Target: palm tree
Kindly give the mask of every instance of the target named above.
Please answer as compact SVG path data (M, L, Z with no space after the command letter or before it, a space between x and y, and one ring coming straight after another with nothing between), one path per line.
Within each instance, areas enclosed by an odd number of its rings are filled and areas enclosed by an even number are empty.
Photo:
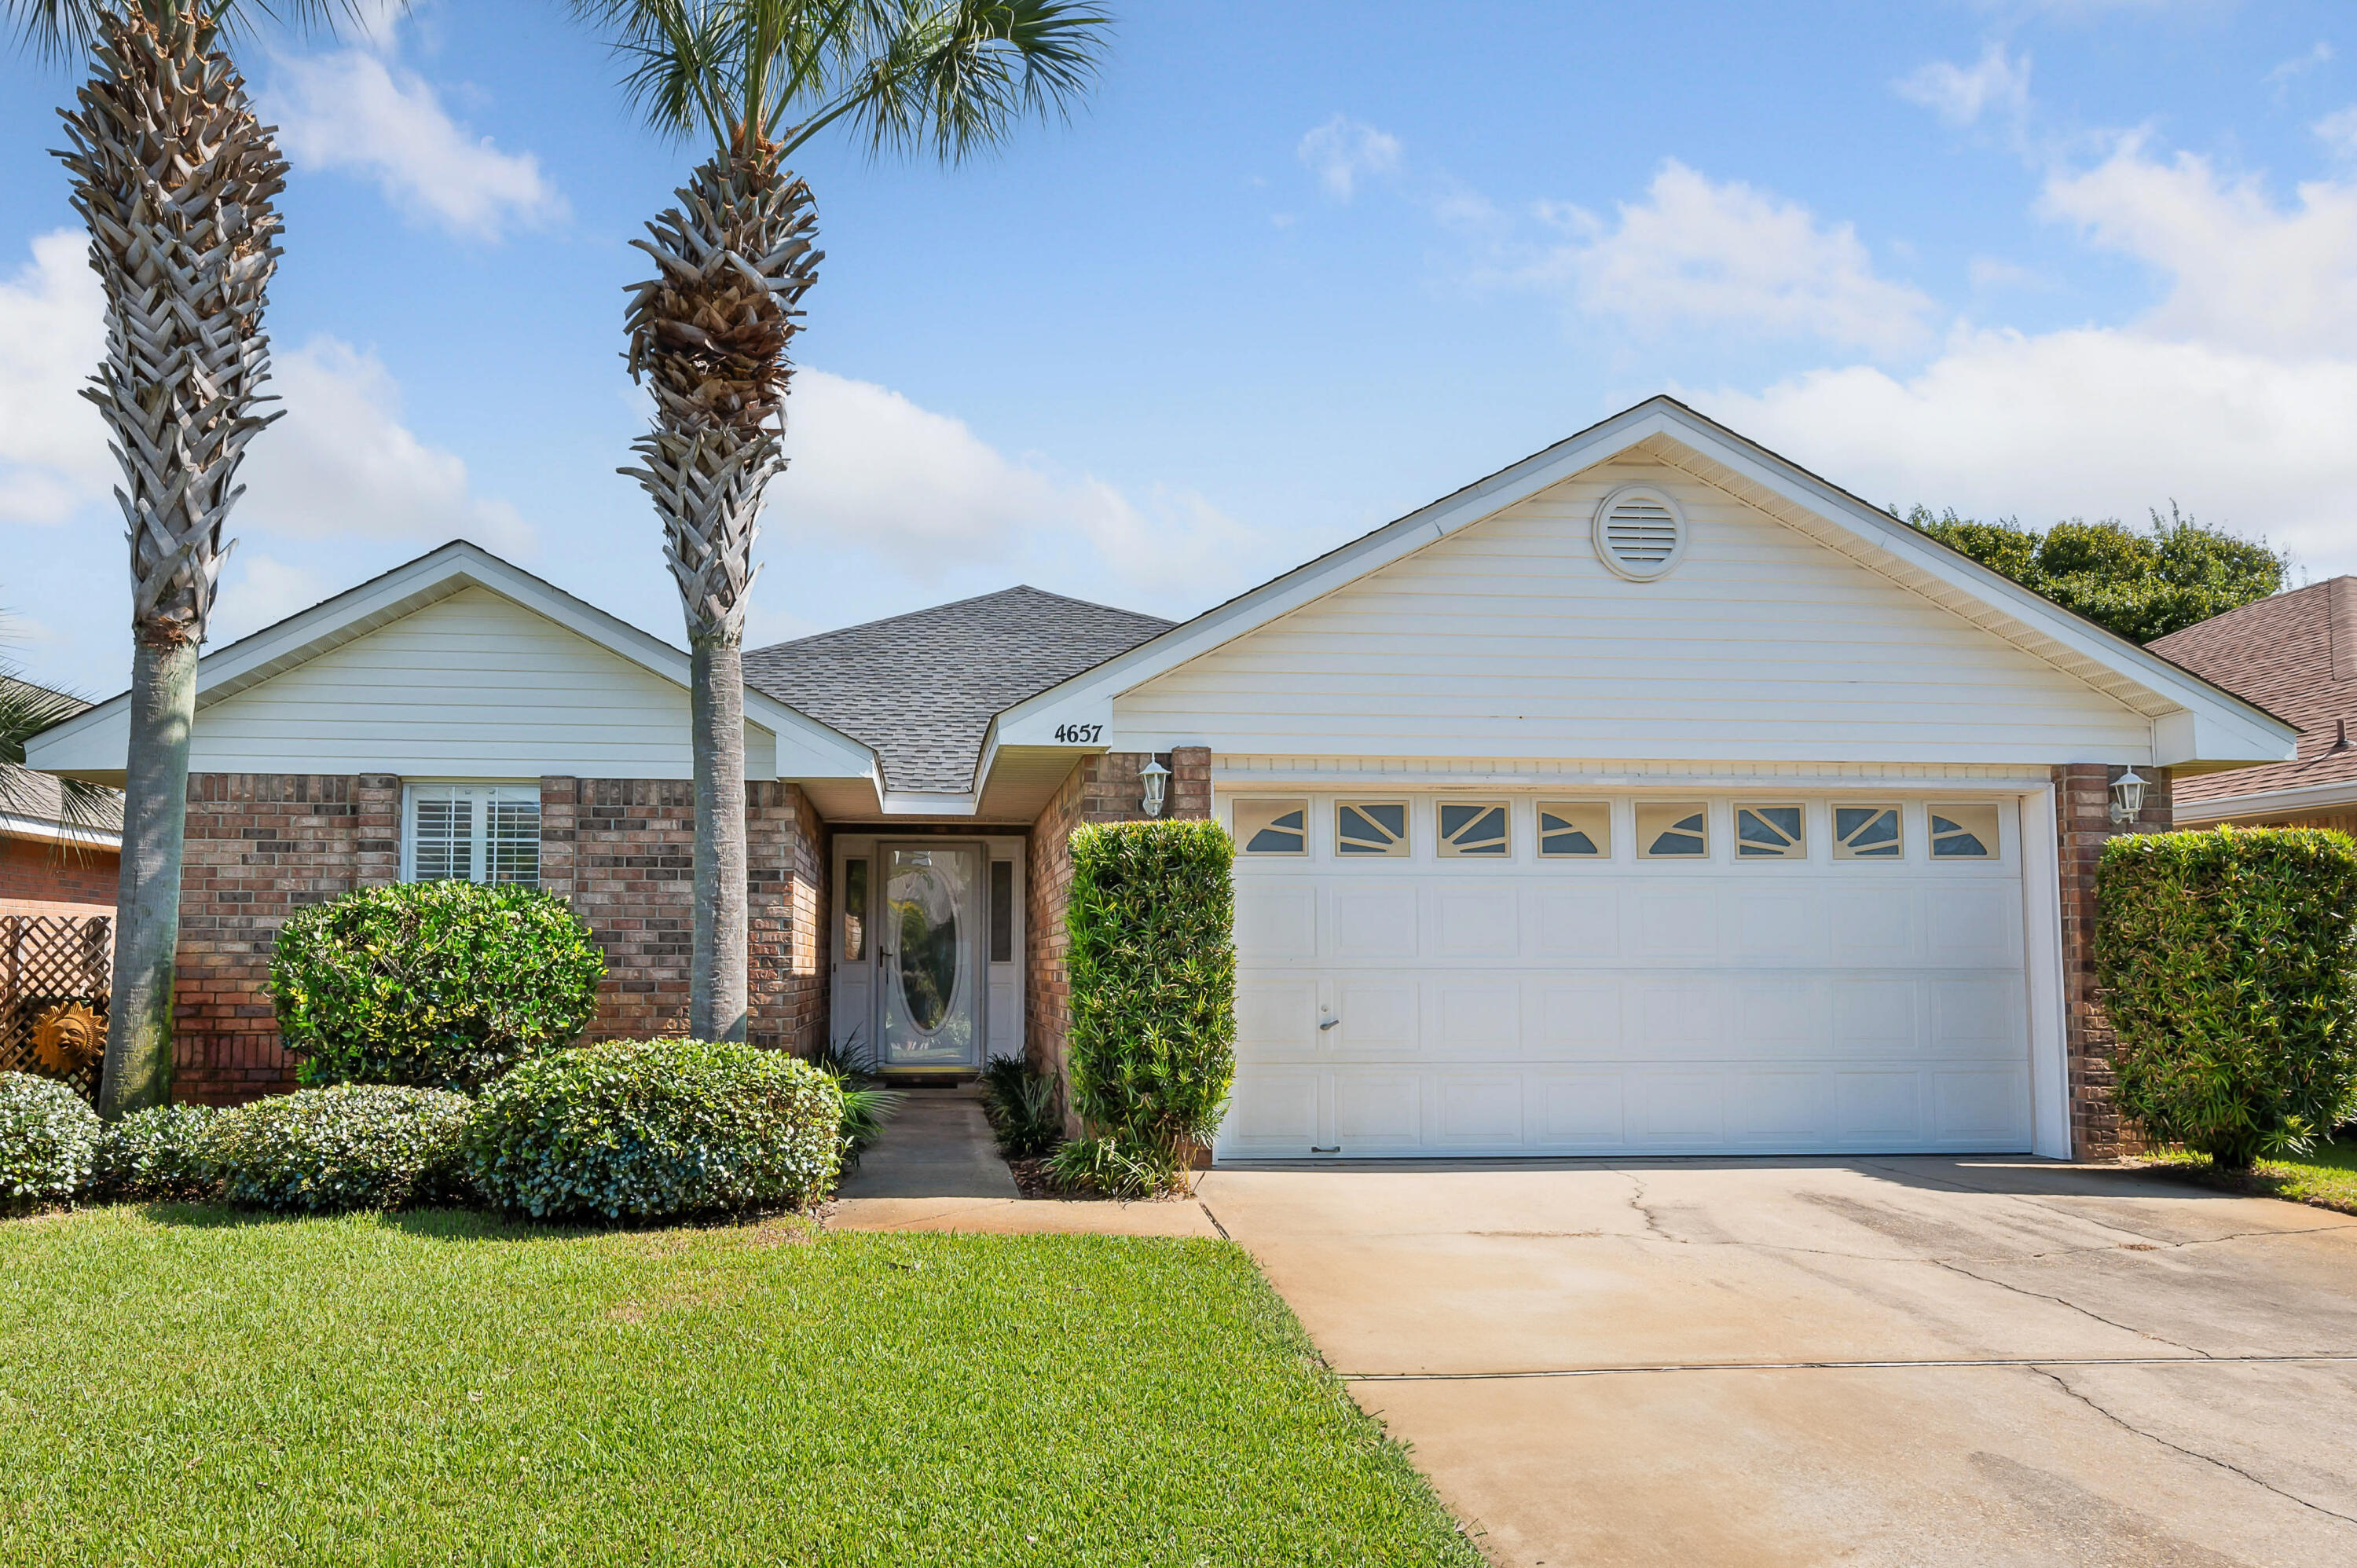
M1093 5L1054 0L573 0L576 12L608 31L630 67L624 86L655 128L682 139L705 137L714 150L637 244L655 258L657 276L634 286L626 318L631 375L652 383L651 429L632 446L642 466L625 469L652 496L664 530L666 559L682 597L692 656L692 744L695 781L694 919L689 1028L697 1037L743 1039L748 1026L747 885L741 644L758 518L767 483L779 470L791 342L819 260L811 191L787 166L796 151L839 124L876 153L927 151L951 165L1005 142L1024 121L1066 112L1092 80L1110 23Z
M104 416L124 479L116 495L126 521L133 591L134 657L115 957L100 1109L109 1119L169 1099L173 984L196 664L229 542L223 532L246 445L274 415L259 413L269 357L262 319L282 221L273 204L287 171L227 51L223 27L244 13L274 14L269 4L204 0L6 0L16 36L51 57L89 53L91 74L63 117L70 147L59 155L72 177L73 204L91 233L91 263L102 280L108 331L107 352L85 393ZM298 21L327 21L344 7L321 0L286 0L275 9Z

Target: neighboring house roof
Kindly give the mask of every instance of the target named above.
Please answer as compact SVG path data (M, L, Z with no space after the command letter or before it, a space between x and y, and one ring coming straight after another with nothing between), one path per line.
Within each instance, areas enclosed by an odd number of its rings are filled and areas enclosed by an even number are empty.
M319 656L475 586L487 589L554 622L599 648L683 689L690 681L690 656L670 644L466 542L456 541L199 659L196 706L203 711ZM747 693L745 718L775 736L779 777L856 781L859 791L872 791L877 764L870 748L757 690ZM112 780L122 776L128 745L128 693L100 703L36 736L28 748L28 764L48 772Z
M997 712L1171 628L1166 619L1020 586L748 651L743 661L747 683L869 745L881 756L890 789L922 793L960 793L972 788L985 736Z
M110 846L119 845L123 817L123 799L120 791L94 786L77 792L79 798L69 803L63 780L16 764L0 762L0 837L64 840ZM0 686L55 699L69 717L90 707L88 703L15 677L0 676Z
M1627 453L1665 464L1689 474L2073 676L2151 722L2156 764L2200 769L2280 758L2291 744L2293 729L2263 709L1995 573L1899 519L1667 396L1652 397L1021 702L995 718L975 779L978 787L1001 754L1042 752L1058 744L1053 732L1082 720L1111 725L1113 698L1597 466Z
M2179 780L2172 795L2179 816L2197 821L2248 814L2274 814L2357 803L2357 743L2343 736L2342 722L2357 718L2357 577L2343 575L2244 606L2152 641L2149 650L2283 717L2299 731L2297 759Z

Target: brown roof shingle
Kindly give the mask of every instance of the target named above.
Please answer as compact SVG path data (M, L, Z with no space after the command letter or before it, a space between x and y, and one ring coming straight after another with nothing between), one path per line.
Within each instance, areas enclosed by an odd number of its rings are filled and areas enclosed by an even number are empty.
M2344 575L2255 602L2153 641L2147 649L2283 719L2300 731L2296 760L2181 779L2172 788L2180 803L2221 800L2240 796L2345 783L2357 797L2357 742L2342 744L2342 723L2357 717L2357 577Z

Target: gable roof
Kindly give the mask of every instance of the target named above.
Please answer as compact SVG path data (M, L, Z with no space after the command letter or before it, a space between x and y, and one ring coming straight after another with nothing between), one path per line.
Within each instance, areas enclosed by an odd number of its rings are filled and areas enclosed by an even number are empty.
M1170 628L1173 623L1162 618L1019 585L1004 590L746 652L746 682L865 743L879 753L890 789L923 793L963 793L972 787L984 738L995 715L1003 709Z
M2284 758L2296 738L2292 728L2256 706L1991 571L1903 521L1667 396L1655 396L1351 542L1014 706L995 719L979 770L986 772L998 748L1045 746L1058 721L1085 711L1108 711L1113 698L1597 465L1631 454L1675 467L2075 677L2153 722L2158 766L2230 767Z
M690 680L689 654L466 541L454 542L200 658L197 679L198 712L472 586L499 595L684 690ZM746 693L745 719L775 736L780 777L874 780L877 763L869 748L762 692ZM41 733L27 748L30 767L75 777L120 777L128 745L128 694L124 693Z
M2344 575L2255 602L2155 640L2149 650L2283 717L2299 731L2296 759L2178 782L2172 794L2179 813L2197 818L2248 809L2267 810L2272 803L2245 801L2249 796L2286 796L2282 809L2298 810L2357 800L2357 742L2343 741L2341 724L2357 716L2357 577Z

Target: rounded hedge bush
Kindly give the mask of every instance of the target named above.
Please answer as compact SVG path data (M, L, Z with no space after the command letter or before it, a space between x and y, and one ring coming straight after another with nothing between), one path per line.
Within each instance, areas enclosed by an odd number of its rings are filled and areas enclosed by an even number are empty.
M321 1212L361 1208L389 1208L455 1199L466 1194L461 1167L463 1134L474 1103L462 1095L434 1090L377 1085L343 1085L271 1097L222 1114L205 1144L223 1199L235 1205L285 1211Z
M785 1053L739 1044L661 1039L586 1046L528 1060L486 1091L468 1133L468 1174L480 1194L503 1209L537 1218L647 1219L813 1203L829 1194L840 1169L843 1099L832 1079Z
M90 1184L102 1126L91 1108L68 1085L32 1074L0 1072L0 1208L71 1200Z
M281 926L269 971L280 1031L306 1084L383 1083L475 1091L528 1056L576 1039L592 1017L605 962L589 929L562 899L538 890L447 881L371 887L295 913Z
M212 1141L226 1112L215 1107L190 1104L154 1107L130 1114L102 1130L91 1184L98 1194L107 1197L148 1200L191 1199L210 1195L218 1176Z

